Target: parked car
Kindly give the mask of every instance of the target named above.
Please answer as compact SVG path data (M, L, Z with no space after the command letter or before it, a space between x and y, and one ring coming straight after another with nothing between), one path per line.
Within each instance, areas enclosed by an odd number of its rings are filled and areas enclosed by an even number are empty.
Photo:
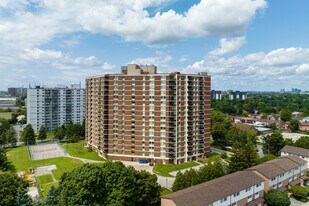
M143 164L147 164L148 162L148 160L143 159L138 161L140 162L138 163Z

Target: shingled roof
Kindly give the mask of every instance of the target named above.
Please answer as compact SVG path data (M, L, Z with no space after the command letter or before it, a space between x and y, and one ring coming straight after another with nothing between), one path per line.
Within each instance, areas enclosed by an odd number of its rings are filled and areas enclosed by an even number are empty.
M290 146L287 145L281 149L281 152L285 152L291 154L296 154L294 155L309 157L309 150L307 149L302 148L298 147Z
M245 189L249 187L264 181L262 178L253 172L249 171L240 171L203 183L195 186L172 193L163 197L163 199L169 199L173 201L177 206L208 206L209 204L240 191Z

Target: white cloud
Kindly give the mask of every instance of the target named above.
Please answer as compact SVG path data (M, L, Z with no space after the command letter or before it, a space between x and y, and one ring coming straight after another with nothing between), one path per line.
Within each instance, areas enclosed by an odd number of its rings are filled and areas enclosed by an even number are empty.
M222 36L232 36L242 34L249 23L255 15L257 11L266 8L267 4L266 0L235 0L231 1L219 0L203 0L198 4L191 7L188 11L183 14L176 13L173 9L165 12L159 12L151 17L146 8L158 6L170 2L170 0L148 0L144 1L136 0L109 0L105 1L95 0L82 1L78 2L71 0L64 1L62 0L23 1L19 4L7 3L16 1L6 1L1 5L3 9L10 8L15 8L11 13L10 18L4 18L0 20L0 37L1 35L0 45L8 47L16 45L25 48L30 48L39 46L49 41L58 35L81 31L83 32L100 33L106 35L114 34L120 36L127 41L141 41L147 44L167 44L176 42L191 37L199 37L211 35ZM34 11L27 9L27 6L35 7Z
M236 51L243 46L246 42L246 38L244 37L235 37L237 38L233 38L227 39L229 38L224 38L220 39L220 48L213 50L208 53L209 55L218 56L226 54L232 52Z
M309 48L296 48L292 47L290 48L282 48L268 52L269 53L259 52L250 54L243 56L237 55L226 58L210 56L205 57L205 59L194 63L183 70L183 72L196 72L205 71L209 73L215 81L213 81L213 87L218 89L241 89L246 88L254 90L268 90L271 88L280 89L280 87L287 86L293 87L297 86L301 88L307 86L302 83L308 81L309 77Z
M134 60L133 60L129 63L136 64L149 65L164 66L164 65L172 60L172 58L171 56L161 52L156 52L156 56L152 57L138 58Z

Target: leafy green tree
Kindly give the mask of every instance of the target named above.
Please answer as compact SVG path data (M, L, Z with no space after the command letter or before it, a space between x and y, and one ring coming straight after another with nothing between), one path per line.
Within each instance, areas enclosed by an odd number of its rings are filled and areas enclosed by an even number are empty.
M17 135L15 129L11 126L9 130L6 131L5 135L8 145L9 143L11 147L15 147L17 143Z
M77 142L79 139L84 137L84 133L83 135L84 130L82 125L78 124L73 124L71 121L67 126L66 131L66 135L70 143L71 142Z
M263 150L264 154L273 154L277 156L280 155L280 151L285 145L283 137L280 131L276 130L270 135L267 135L267 136L263 138Z
M289 206L291 203L289 198L287 194L287 193L279 191L280 190L270 189L266 194L264 200L265 198L265 204L266 202L267 206Z
M287 139L284 139L284 144L287 145L293 146L294 144L293 139L289 138L285 138Z
M6 154L6 152L4 148L0 147L0 171L6 171L8 168L8 160Z
M268 154L262 157L260 157L259 162L259 164L269 161L278 157L272 154Z
M20 187L24 189L29 185L23 180L16 175L16 174L8 172L0 172L0 206L14 205L16 197L17 192Z
M29 123L21 133L21 140L25 142L26 145L32 145L36 143L35 134L33 129L31 125Z
M286 109L282 109L280 113L281 119L282 121L287 122L285 121L290 121L292 116L292 114L290 110Z
M66 134L65 128L61 127L56 127L53 132L54 134L55 139L59 139L60 140L64 139L64 138Z
M308 192L307 191L304 187L298 186L292 186L290 189L290 190L295 198L298 199L307 199Z
M40 128L38 136L38 139L43 141L43 140L47 139L47 136L46 131L44 126L42 125Z
M33 206L33 203L30 197L25 190L20 187L18 187L15 198L14 205L19 206Z
M136 190L135 192L140 195L137 195L137 201L136 205L146 205L153 206L157 205L160 201L160 194L162 189L160 185L157 184L157 176L149 173L145 171L139 171L141 172L136 171L133 167L130 167L131 171L134 175L136 179Z
M223 176L227 174L227 168L225 163L220 159L218 159L211 163L210 162L202 167L198 170L198 178L199 183L202 183L219 177Z
M258 164L259 160L259 157L256 149L252 142L249 141L249 142L244 145L241 145L241 143L237 143L233 145L232 151L233 153L229 161L229 165L228 167L230 172L233 172L240 171Z
M299 125L300 125L299 121L295 119L291 119L289 123L288 128L292 131L290 132L295 132L299 130Z
M228 145L228 141L227 136L229 131L232 127L232 123L230 118L226 118L228 119L224 119L223 122L217 122L212 125L212 137L214 141L214 144L217 145L227 146Z
M57 204L59 201L59 197L58 197L59 195L56 188L54 187L56 186L51 186L47 193L46 197L44 201L44 205L48 206L52 206L57 205Z
M294 146L303 148L308 149L309 149L309 138L307 136L303 136L299 138L294 144Z
M175 192L176 191L180 190L196 185L200 183L198 176L198 174L196 170L192 169L185 171L183 174L180 172L177 173L175 180L171 189Z
M267 114L263 113L261 116L261 119L267 119Z
M122 206L137 205L153 206L159 204L161 187L157 183L156 177L145 172L141 172L135 171L133 167L126 167L120 162L107 162L101 166L86 164L81 167L75 169L69 173L64 173L60 179L59 186L48 193L45 201L52 201L56 205L124 205ZM141 194L143 194L143 198L141 201ZM146 202L149 198L150 202Z

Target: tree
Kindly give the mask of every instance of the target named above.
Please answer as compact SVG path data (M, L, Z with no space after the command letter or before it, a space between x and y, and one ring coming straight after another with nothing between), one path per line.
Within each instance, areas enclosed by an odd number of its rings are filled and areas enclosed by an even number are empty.
M294 144L293 139L289 138L285 138L287 139L284 139L284 144L287 145L293 146Z
M58 201L59 203L59 199L58 197L59 195L56 188L54 187L56 186L51 186L47 193L46 197L44 201L44 205L50 206L57 205Z
M6 171L8 168L8 160L7 158L5 148L4 150L1 146L0 149L0 171Z
M280 150L285 146L283 137L280 131L276 130L270 135L267 135L267 136L263 138L263 153L266 154L273 154L277 156L280 155Z
M55 139L62 140L65 136L66 133L65 128L61 127L56 127L53 132L54 134Z
M259 162L259 164L269 161L273 159L276 159L278 157L272 154L266 154L268 155L264 155L263 157L260 157Z
M21 133L21 140L25 142L26 145L32 145L36 143L34 130L33 129L31 125L29 123Z
M289 123L288 128L292 131L290 132L295 132L299 130L299 124L300 124L298 120L294 119L291 119Z
M157 176L149 173L145 171L139 171L141 172L136 171L133 167L130 167L131 171L134 175L136 179L136 185L137 183L136 189L137 189L136 193L140 195L137 196L137 204L135 205L146 205L153 206L157 205L160 201L161 190L162 190L161 186L157 184Z
M279 191L280 190L270 189L266 194L264 200L265 198L265 204L266 202L267 206L289 206L291 203L289 198L287 194L287 193Z
M82 125L78 124L73 124L71 121L67 126L66 131L66 135L70 143L71 142L77 142L80 138L84 137L84 133L83 135L84 130Z
M281 120L285 122L288 121L290 121L292 116L292 114L290 110L286 109L282 109L280 113Z
M13 205L20 206L33 206L33 203L30 197L25 190L20 187L18 187L15 198L15 204Z
M8 145L9 143L11 147L15 147L17 142L17 135L15 129L11 126L10 125L10 129L6 131L4 135L5 135L6 142Z
M176 178L173 184L171 189L175 192L176 191L180 190L196 185L200 183L199 179L198 178L198 174L196 170L192 169L185 171L183 174L180 172L177 173Z
M308 149L309 149L309 138L307 136L303 136L299 138L294 144L294 146L303 148Z
M120 162L107 162L101 166L87 164L75 169L69 173L64 173L60 179L59 185L57 188L53 188L48 194L45 201L52 201L56 205L122 205L126 206L133 205L137 205L154 206L160 204L160 194L161 188L157 183L157 177L146 172L141 172L137 171L132 167L126 167Z
M233 172L240 171L258 164L259 160L259 157L256 149L252 142L249 141L249 142L244 145L242 145L239 143L234 144L232 150L233 154L230 159L228 168L231 173Z
M304 187L298 186L292 186L290 189L290 190L295 198L298 199L307 199L308 192L307 191Z
M28 186L27 182L26 182L20 178L15 174L8 172L0 172L0 206L14 205L16 195L19 187L23 188L24 189Z
M47 139L47 136L46 131L44 126L42 125L40 128L38 136L38 139L43 141L43 140Z
M208 162L210 163L206 164L197 171L193 169L188 170L183 173L179 172L177 173L176 178L172 187L172 191L176 191L184 189L204 182L223 176L228 173L227 172L227 168L225 163L220 159L213 162Z
M210 162L202 167L198 170L198 177L199 183L202 183L219 177L223 176L227 174L227 168L225 164L221 159L219 159L212 162Z

